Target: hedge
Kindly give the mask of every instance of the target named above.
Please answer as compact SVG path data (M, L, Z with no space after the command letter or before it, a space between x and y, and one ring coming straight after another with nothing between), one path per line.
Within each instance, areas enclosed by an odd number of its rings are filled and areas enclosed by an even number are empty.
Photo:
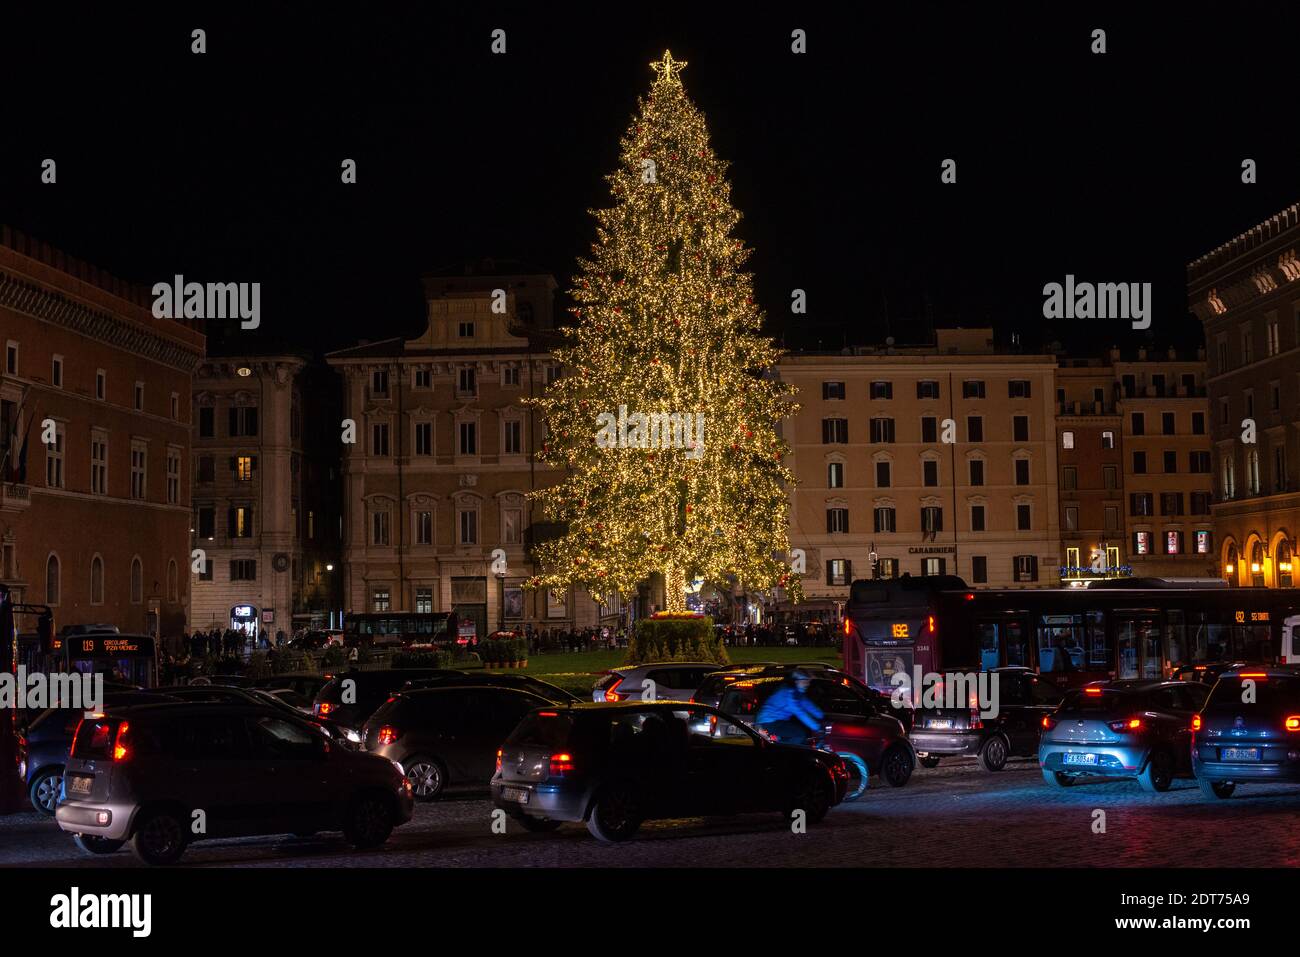
M637 622L635 632L629 644L626 665L634 665L651 662L680 661L706 661L725 665L730 663L726 652L715 630L712 618L705 616L691 619L643 619Z

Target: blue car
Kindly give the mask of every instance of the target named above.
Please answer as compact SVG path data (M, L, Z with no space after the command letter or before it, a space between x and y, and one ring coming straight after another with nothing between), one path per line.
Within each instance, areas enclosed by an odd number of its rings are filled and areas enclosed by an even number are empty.
M1237 786L1245 783L1300 782L1300 672L1293 666L1247 666L1242 666L1220 675L1203 710L1192 719L1192 768L1201 790L1207 798L1220 799L1231 797Z

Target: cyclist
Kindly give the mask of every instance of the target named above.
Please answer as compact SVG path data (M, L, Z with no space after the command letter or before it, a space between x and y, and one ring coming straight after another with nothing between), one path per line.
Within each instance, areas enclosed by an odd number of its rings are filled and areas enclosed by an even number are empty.
M810 736L817 737L823 730L824 712L812 701L807 692L811 684L811 677L801 669L796 669L788 675L780 688L766 700L755 719L756 726L772 735L781 743L805 744Z

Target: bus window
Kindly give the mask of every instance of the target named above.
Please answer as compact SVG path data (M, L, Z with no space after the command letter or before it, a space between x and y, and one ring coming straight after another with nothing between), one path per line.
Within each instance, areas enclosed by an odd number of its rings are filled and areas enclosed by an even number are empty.
M1190 663L1190 659L1187 654L1185 616L1183 611L1178 609L1166 609L1166 621L1167 625L1165 654L1166 666L1164 676L1168 677L1174 674L1180 666Z
M1108 639L1103 612L1099 610L1083 612L1085 634L1084 638L1086 653L1084 668L1090 672L1111 672L1114 666L1113 646Z
M1233 656L1235 660L1251 662L1274 663L1277 659L1278 653L1271 639L1271 627L1267 624L1257 624L1253 625L1236 625L1233 629Z
M1162 678L1162 647L1160 622L1154 617L1134 617L1116 618L1116 639L1119 652L1118 678Z
M995 622L982 622L977 625L980 642L980 669L985 671L992 670L998 667L1000 663L999 638L999 624Z
M976 624L980 642L980 670L992 670L1004 664L1010 666L1028 666L1028 650L1023 622L1017 619L1005 619L996 621L982 621Z
M1079 671L1084 666L1085 648L1082 640L1083 615L1041 615L1038 630L1038 661L1040 673Z
M1016 620L1003 623L1004 627L1005 664L1009 666L1029 666L1028 646L1022 621Z

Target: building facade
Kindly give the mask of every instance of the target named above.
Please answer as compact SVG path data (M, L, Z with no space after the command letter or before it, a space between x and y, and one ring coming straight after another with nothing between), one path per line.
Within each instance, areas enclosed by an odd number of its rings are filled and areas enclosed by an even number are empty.
M1203 324L1209 364L1208 389L1215 496L1212 506L1220 574L1234 584L1258 587L1291 587L1300 519L1300 280L1300 204L1295 204L1187 265L1189 306Z
M779 376L797 386L801 412L783 425L798 483L791 491L790 544L805 551L804 590L809 598L843 598L853 578L955 573L973 584L991 587L1046 587L1056 585L1060 543L1057 474L1055 357L996 353L991 329L938 329L934 347L865 348L838 354L793 354L780 360Z
M147 294L6 228L0 241L0 335L5 347L0 386L0 579L24 601L51 605L58 625L105 622L130 632L178 637L184 629L189 599L191 377L204 352L204 336L185 324L152 316Z

